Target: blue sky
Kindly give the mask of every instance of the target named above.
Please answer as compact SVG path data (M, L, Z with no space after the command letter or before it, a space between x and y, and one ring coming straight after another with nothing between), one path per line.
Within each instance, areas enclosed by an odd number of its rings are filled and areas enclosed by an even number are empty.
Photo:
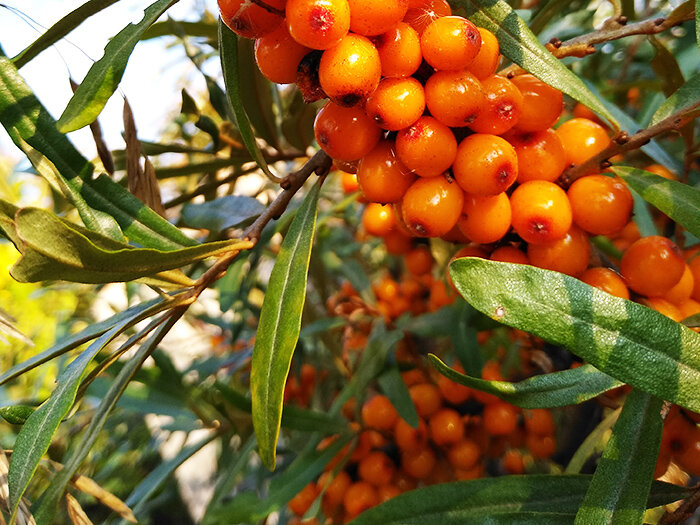
M59 117L72 94L68 80L70 74L77 82L82 79L94 61L99 59L108 40L130 22L138 22L142 17L143 11L153 0L123 0L88 19L63 41L48 49L19 71L54 117ZM185 57L182 46L166 47L173 39L159 39L140 43L132 55L120 87L122 93L126 95L134 112L140 138L155 140L167 121L167 116L179 110L180 89L185 86L192 94L205 90L204 82ZM0 7L0 44L8 56L13 56L37 38L40 34L63 16L83 4L85 0L2 0L1 4L20 11L37 23L31 23L11 10ZM122 100L119 90L112 98L99 118L109 147L116 149L122 147ZM216 0L181 0L167 12L175 20L196 20L206 6L212 13L217 13ZM88 130L82 130L71 134L71 139L89 159L97 155ZM4 129L0 128L0 157L22 158L20 153L11 142Z

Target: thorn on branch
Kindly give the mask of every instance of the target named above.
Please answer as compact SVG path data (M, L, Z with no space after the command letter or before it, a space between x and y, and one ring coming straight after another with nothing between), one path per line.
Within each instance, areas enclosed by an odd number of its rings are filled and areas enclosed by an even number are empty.
M608 160L604 160L600 162L600 165L601 169L606 169L612 166L612 162L611 162Z
M629 136L627 132L623 130L618 133L613 139L617 144L622 145L628 142L629 140Z
M562 46L562 42L559 38L555 37L554 37L548 42L556 49L560 48Z
M657 26L660 26L664 24L666 20L666 18L662 17L660 17L654 20L654 24Z
M626 16L622 15L617 18L618 25L619 24L623 26L627 24L628 20L628 19Z

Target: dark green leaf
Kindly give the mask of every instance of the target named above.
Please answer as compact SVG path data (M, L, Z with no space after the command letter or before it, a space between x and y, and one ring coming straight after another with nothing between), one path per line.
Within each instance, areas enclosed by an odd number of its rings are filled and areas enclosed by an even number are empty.
M678 64L674 56L664 44L659 39L652 35L648 35L648 39L656 51L655 55L651 61L651 65L657 76L663 83L663 91L666 96L670 96L686 82Z
M60 131L65 133L79 129L93 122L101 112L107 102L117 88L125 71L128 60L135 46L140 39L144 31L150 26L170 7L179 0L158 0L145 9L143 19L137 24L129 24L110 40L106 46L103 57L92 66L69 102L57 124Z
M628 167L613 167L612 170L619 176L624 179L627 184L645 200L667 215L695 236L700 236L700 190L683 183L667 179L640 169Z
M391 402L397 411L400 417L413 427L417 429L419 422L418 415L414 404L407 387L397 366L393 366L378 377L378 382L383 392Z
M474 258L463 258L453 262L449 269L453 281L460 292L472 306L502 323L523 330L553 343L562 345L608 375L657 396L695 411L700 410L700 335L663 315L642 305L613 296L566 275L525 265L510 264Z
M27 420L35 411L37 407L21 405L14 405L0 408L0 416L9 423L15 425L23 425Z
M255 198L237 195L230 195L199 204L186 204L182 210L182 220L189 227L206 229L217 232L240 225L244 222L257 216L265 210L265 206Z
M699 314L695 314L687 318L682 321L686 326L693 327L700 327L700 312Z
M471 14L470 19L477 25L491 31L498 39L502 54L543 81L582 103L604 117L615 127L619 127L615 118L605 107L588 89L582 81L546 49L518 15L504 0L451 0L453 6L465 8Z
M236 241L224 241L209 243L174 251L161 251L148 248L135 248L106 238L100 239L96 233L89 238L68 223L49 212L36 208L24 208L19 211L15 218L17 233L22 243L22 257L11 269L12 276L22 282L32 282L55 279L88 283L100 283L133 280L184 266L205 258L230 252L238 249L250 247L250 243L240 243ZM184 276L181 285L191 285L192 281Z
M261 458L268 468L275 469L276 448L279 432L285 383L289 372L292 357L299 336L303 306L305 301L308 271L316 224L318 199L321 185L316 184L305 198L294 219L284 239L269 280L267 291L260 316L252 358L250 383L252 396L253 420Z
M241 84L239 69L238 38L221 20L219 26L219 42L222 68L228 99L236 118L237 125L243 141L253 159L264 172L271 178L276 178L270 171L266 161L256 142L248 115L242 101Z
M576 517L575 525L600 524L623 524L642 523L648 497L651 486L660 443L663 421L661 417L662 400L640 391L633 389L628 396L599 463L585 497Z
M691 116L697 115L700 104L700 73L697 73L689 79L662 104L653 115L651 123L653 125L673 115L682 113Z
M351 525L421 525L429 523L444 525L513 525L571 524L592 478L584 475L528 475L524 476L507 476L452 483L439 484L406 492L362 513L359 517L352 521ZM657 482L654 491L649 499L649 506L652 507L682 499L687 492L684 488Z
M546 374L534 376L519 382L514 383L503 381L489 381L461 374L448 366L434 355L430 354L428 358L438 371L453 381L468 387L492 394L509 403L525 408L547 408L579 404L623 384L590 365L584 365L577 368Z
M180 21L169 19L162 22L157 22L144 31L141 36L141 40L145 40L167 36L177 36L182 33L187 36L207 38L212 41L216 41L218 34L218 24L214 21L208 21L204 20L195 22Z
M286 140L294 147L301 151L305 151L313 142L314 138L313 125L316 113L316 109L313 105L304 103L301 93L297 90L294 90L283 115L283 120L281 124L281 130Z
M233 120L234 116L231 112L231 107L229 103L225 92L219 85L217 81L208 75L204 75L209 96L210 103L221 119L226 120Z
M120 0L89 0L82 5L69 13L53 25L36 40L19 54L12 59L18 69L25 65L43 51L66 36L88 18Z

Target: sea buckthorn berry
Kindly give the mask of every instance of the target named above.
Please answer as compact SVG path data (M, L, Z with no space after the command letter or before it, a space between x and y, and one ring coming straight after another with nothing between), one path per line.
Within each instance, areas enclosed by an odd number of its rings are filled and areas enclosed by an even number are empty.
M700 313L700 302L697 301L691 298L678 304L677 305L683 319L693 316ZM694 328L696 331L700 331L700 328L696 327Z
M610 139L606 130L600 125L590 120L581 118L573 118L559 126L556 131L563 144L566 154L566 161L567 165L574 164L581 164L607 147L610 143Z
M688 259L688 265L693 275L694 279L694 284L693 291L691 295L692 299L700 302L700 256L695 256Z
M394 255L402 255L408 253L412 247L413 238L399 229L397 228L392 230L386 235L384 237L384 243L388 253Z
M379 53L383 78L401 78L409 76L416 72L421 64L422 58L419 35L412 26L400 21L396 26L372 39Z
M357 182L356 171L355 173L351 173L343 171L341 178L341 186L344 193L349 194L359 191L359 186Z
M458 468L466 470L471 469L477 462L481 455L481 451L478 445L473 441L467 438L466 438L451 446L447 452L447 458L449 462L454 468Z
M288 505L291 511L298 516L303 516L311 506L319 493L315 483L312 482L307 485L289 501Z
M296 41L309 48L321 50L331 48L337 44L347 35L350 24L350 8L347 0L287 0L286 7L286 18L289 32Z
M222 20L230 29L240 36L251 39L258 38L274 30L284 20L285 0L271 0L267 3L270 7L269 10L252 2L243 0L217 0Z
M370 202L389 203L400 201L415 179L414 175L407 169L395 155L394 142L386 140L380 142L366 155L361 160L358 167L357 180L362 193Z
M418 450L401 452L401 468L403 472L414 479L421 480L429 476L437 463L437 459L434 451L428 445Z
M513 449L508 449L504 454L502 458L503 468L508 474L515 475L523 474L525 471L525 466L522 453L517 450Z
M375 487L366 481L357 481L349 486L344 496L343 505L348 517L353 518L379 503L379 496Z
M406 167L420 176L429 177L440 175L450 168L455 158L457 149L457 141L449 127L430 116L422 116L411 125L397 133L396 144L397 155Z
M412 26L421 35L431 22L441 17L448 16L452 14L451 8L447 0L409 0L409 6L403 21Z
M459 413L455 410L450 408L442 408L431 416L428 423L432 440L436 445L440 446L458 443L464 438L464 424Z
M567 192L575 223L582 229L594 235L611 235L617 233L629 222L634 204L632 194L625 184L619 178L602 175L589 175L574 181Z
M649 297L661 297L680 281L684 271L685 265L678 248L671 240L661 236L648 236L640 239L632 244L623 254L620 264L620 271L629 288L642 295Z
M552 182L556 181L566 167L566 155L560 138L552 128L540 131L524 133L520 132L512 132L504 137L515 149L518 160L518 174L517 181L521 183L533 180L544 180Z
M361 108L339 106L332 102L328 102L317 114L314 124L314 132L317 143L331 158L348 161L352 161L360 159L369 153L377 144L381 137L381 129L365 113Z
M435 19L426 27L421 36L421 48L424 60L437 70L461 70L469 66L478 53L481 46L481 37L477 27L471 21L459 16L446 16Z
M414 248L405 256L404 260L406 268L411 275L415 276L419 276L427 274L431 271L434 263L432 255L429 248L424 245L419 245Z
M530 264L530 261L526 253L515 247L506 245L498 248L491 253L489 257L491 260L503 262L522 264Z
M454 292L449 288L447 286L443 280L434 280L430 286L430 291L428 301L428 310L433 312L438 310L443 307L454 303L456 296Z
M589 108L583 104L579 102L574 107L572 111L573 117L581 118L585 118L591 120L600 124L602 123L598 116Z
M642 301L645 305L651 308L675 321L679 322L683 320L680 310L674 305L668 301L660 297L655 297L651 298L647 298Z
M281 24L275 30L255 40L255 57L258 67L263 75L272 82L283 84L295 83L297 76L297 69L300 62L311 50L307 47L296 42L289 33L286 25Z
M523 106L520 118L515 128L525 132L540 131L551 127L558 119L561 114L563 106L563 96L561 92L543 82L534 76L529 74L515 76L511 80L523 95Z
M387 302L392 302L398 298L400 291L399 284L394 279L387 275L372 285L373 291L378 298ZM386 403L389 400L382 396L380 397L385 398L378 402L380 407L387 407Z
M365 456L358 464L358 472L359 478L370 483L375 486L379 486L387 484L392 480L396 468L393 462L384 452L378 451L372 451Z
M570 229L572 222L572 213L567 195L561 188L552 182L534 180L519 185L511 195L512 223L514 229L522 239L529 243L535 244L547 242L563 238Z
M554 421L551 411L546 409L528 409L523 412L525 428L527 432L538 435L553 435L555 430Z
M700 475L700 429L694 427L686 434L680 442L681 445L679 450L674 451L673 457L682 469L692 476L696 476Z
M485 106L475 121L469 124L469 128L478 133L487 133L495 135L500 135L511 129L519 119L523 103L523 97L515 85L506 78L497 75L493 75L480 80L484 92L486 96L486 102Z
M465 70L461 71L439 71L430 76L425 85L426 105L432 116L444 124L451 127L462 127L468 125L477 118L485 103L485 95L479 82L474 75Z
M425 108L425 96L423 86L415 79L411 77L405 78L388 78L381 80L377 88L368 98L365 105L365 110L368 116L382 128L391 131L397 131L413 124L422 114Z
M381 74L381 65L378 52L370 40L363 36L349 33L337 44L323 53L319 67L319 76L320 84L325 93L335 102L344 106L352 106L358 104L374 92L379 83Z
M551 457L556 450L556 441L554 436L548 435L543 436L532 434L527 434L526 439L526 445L533 457L537 459L546 459Z
M409 393L419 416L423 418L428 418L440 409L442 405L442 400L440 392L436 385L425 382L413 385L409 389Z
M501 436L510 434L516 429L518 420L518 409L513 405L503 402L495 402L485 406L483 414L483 422L485 430L493 436Z
M415 451L420 450L425 447L428 441L428 429L423 419L419 418L418 426L414 428L401 418L399 418L394 428L394 441L399 449L403 451Z
M394 498L401 494L401 490L397 486L393 484L386 484L378 487L378 491L380 502L382 503Z
M652 164L643 168L644 170L670 180L678 180L677 176L670 170L664 166L659 164Z
M403 221L413 235L420 237L438 237L449 232L457 222L462 210L464 197L463 192L457 183L448 181L444 176L420 178L411 185L406 192L401 202L401 209Z
M484 244L492 243L502 238L509 231L511 224L511 208L509 198L505 192L495 195L482 196L465 194L463 213L458 222L459 229L473 242Z
M440 375L437 382L437 385L444 400L453 405L458 405L468 400L471 395L471 390L467 387L453 381L444 375ZM451 367L459 373L463 373L464 371L461 365L458 363Z
M529 244L528 249L528 257L532 265L542 268L560 272L576 277L582 274L586 269L589 263L591 250L588 235L575 225L560 239L536 244Z
M345 470L341 470L335 475L331 472L324 472L319 478L317 485L318 490L323 492L323 499L326 504L332 507L336 507L342 504L345 493L352 482L350 475Z
M478 28L481 38L481 46L479 52L468 67L468 70L476 76L480 80L493 75L497 70L500 59L500 53L498 40L492 32L484 28Z
M368 203L362 215L362 224L366 232L371 235L383 237L389 233L396 225L395 213L392 207L387 205L383 205L378 203Z
M675 285L662 297L675 305L678 305L690 299L694 288L695 280L692 271L686 263L683 274L679 282Z
M408 8L408 0L384 0L380 2L373 0L348 0L350 5L350 30L355 33L368 36L378 35L387 31L400 22L406 13Z
M603 267L594 267L586 270L579 278L582 281L610 294L625 299L629 299L629 291L623 279L614 270Z
M395 425L398 415L393 405L385 395L376 395L363 404L361 411L362 419L364 423L367 427L379 430L389 430Z
M494 135L486 134L475 134L467 137L459 144L455 160L453 164L453 170L456 181L465 192L476 195L496 195L505 191L515 182L518 172L518 162L515 150L505 139Z

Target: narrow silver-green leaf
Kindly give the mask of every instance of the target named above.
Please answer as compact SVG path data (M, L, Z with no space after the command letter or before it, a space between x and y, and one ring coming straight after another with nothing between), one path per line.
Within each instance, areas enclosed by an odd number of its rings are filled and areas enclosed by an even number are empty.
M74 131L90 124L96 119L118 86L124 73L129 57L145 30L149 27L169 8L179 0L158 0L145 9L143 19L136 24L129 24L113 37L105 47L104 54L90 69L66 107L58 122L58 128L63 133Z
M253 421L262 462L270 469L274 469L276 460L276 448L280 426L285 383L289 372L292 356L299 336L303 306L305 301L308 271L315 230L320 185L316 184L307 195L297 211L283 242L270 277L264 302L261 311L252 358L250 379L252 399Z
M694 235L700 237L700 190L689 185L662 177L637 168L627 167L612 167L614 173L624 179L627 184L645 200L664 213Z
M419 424L419 420L415 405L411 397L408 389L401 375L397 366L393 366L378 377L378 382L383 392L392 403L401 418L405 420L411 427L417 428Z
M259 215L265 210L265 206L255 198L241 195L228 195L205 202L194 204L190 203L183 206L181 214L182 220L186 225L196 228L202 228L217 232L236 226Z
M219 26L219 45L222 68L228 99L236 118L238 129L245 145L253 159L257 164L269 177L274 178L257 143L248 117L242 101L241 90L241 81L239 71L238 38L220 19Z
M700 334L645 306L613 296L566 275L525 265L498 262L475 258L462 258L453 262L449 268L452 279L462 296L478 310L502 323L525 331L566 348L583 358L604 373L656 396L695 411L700 409Z
M360 514L350 525L423 525L429 523L444 525L530 525L571 524L591 481L591 475L528 475L524 476L508 476L434 485L406 492ZM684 488L657 482L647 504L652 507L682 499L688 491Z
M157 38L165 36L178 36L183 35L187 36L207 38L211 41L216 41L218 36L218 23L212 19L193 22L169 19L164 21L155 23L146 30L141 36L141 40L145 40Z
M675 114L685 114L689 117L696 115L700 112L700 73L697 73L690 78L661 105L654 114L651 121L651 126Z
M623 384L611 377L601 372L591 365L584 365L580 367L562 371L539 375L514 383L503 381L489 381L462 374L449 367L433 354L429 354L428 358L433 366L442 374L454 381L465 386L492 394L507 402L523 408L547 408L572 405L584 402Z
M451 5L466 9L475 24L492 32L498 39L502 54L540 79L587 106L607 119L614 127L619 128L616 119L596 97L590 92L581 79L572 72L543 46L518 14L503 0L450 0Z
M651 486L660 443L663 421L661 417L662 400L633 388L626 400L621 413L601 458L582 504L576 516L575 525L617 525L642 524L648 496Z

